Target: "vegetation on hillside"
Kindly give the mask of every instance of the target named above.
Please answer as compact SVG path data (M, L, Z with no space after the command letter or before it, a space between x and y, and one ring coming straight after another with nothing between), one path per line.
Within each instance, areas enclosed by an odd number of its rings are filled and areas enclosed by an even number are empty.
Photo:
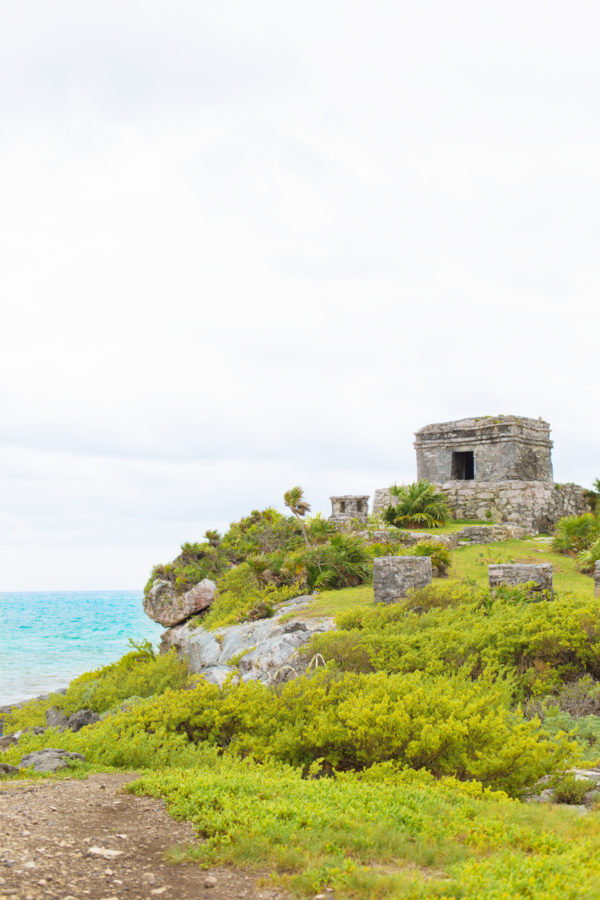
M3 752L2 760L14 764L30 750L52 745L86 754L82 772L117 767L142 773L128 790L164 797L172 815L192 820L202 839L195 847L179 851L179 858L268 869L299 898L330 888L348 900L451 898L470 900L594 898L600 896L600 814L520 802L547 775L564 804L579 804L591 785L566 774L573 763L600 761L600 599L594 598L591 579L576 570L580 554L591 549L574 545L596 527L589 520L561 525L554 549L541 539L462 547L450 553L439 541L426 541L408 550L397 535L381 545L355 532L339 532L323 517L310 517L300 488L288 492L290 517L267 508L233 524L224 536L207 531L205 543L184 545L178 559L153 571L182 590L206 576L217 578L218 598L197 626L211 628L272 614L287 598L317 589L310 614L336 616L337 630L316 636L305 651L306 665L319 652L325 667L275 688L252 682L216 687L191 676L173 652L157 657L148 644L135 645L121 661L76 679L64 694L17 709L4 723L5 730L26 729L20 743ZM431 555L435 569L451 575L391 606L375 606L369 584L373 556L411 552ZM555 564L555 599L532 600L522 588L488 591L488 562L549 560ZM68 713L86 706L102 714L101 721L78 731L33 733L52 704Z

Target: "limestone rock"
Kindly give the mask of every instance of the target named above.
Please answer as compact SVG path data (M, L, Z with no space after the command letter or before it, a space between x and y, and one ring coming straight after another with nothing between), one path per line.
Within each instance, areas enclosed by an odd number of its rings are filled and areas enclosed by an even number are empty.
M6 749L12 745L18 743L20 733L8 733L8 734L0 736L0 750Z
M432 581L432 563L430 557L388 556L374 559L373 582L375 601L385 603L396 602L407 595L408 590L426 587Z
M18 766L18 769L23 769L31 767L37 772L44 772L42 773L54 772L69 766L71 760L80 760L84 762L85 758L82 754L67 751L62 749L51 748L47 748L42 750L36 751L23 756Z
M9 764L0 762L0 775L13 775L18 773L18 768Z
M100 717L98 714L90 709L81 709L72 714L66 722L66 728L74 732L78 732L81 728L99 721Z
M600 561L597 561L595 564L594 574L595 588L595 597L600 597Z
M170 582L162 580L155 581L145 596L143 603L144 610L150 618L166 627L178 625L195 614L208 608L213 602L216 591L216 584L208 579L204 579L182 595L176 594L174 587Z
M48 727L64 727L68 721L68 717L64 714L62 710L55 706L50 708L45 712L46 722Z
M179 655L187 659L192 673L198 674L212 683L222 684L230 675L244 682L254 680L270 683L281 680L278 673L282 667L290 667L290 663L300 647L309 641L314 634L330 630L335 627L332 618L303 618L302 612L312 601L312 597L304 596L285 603L272 618L221 628L210 631L186 623L173 627L164 633L161 644L161 652L166 652L173 646ZM280 618L292 615L291 620L282 622Z

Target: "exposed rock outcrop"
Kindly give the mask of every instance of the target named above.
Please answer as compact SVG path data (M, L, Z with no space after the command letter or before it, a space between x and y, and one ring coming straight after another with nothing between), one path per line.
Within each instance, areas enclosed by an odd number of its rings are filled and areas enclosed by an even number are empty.
M177 594L172 583L165 580L156 580L144 596L143 605L144 610L150 618L166 627L175 626L185 621L193 615L206 609L212 604L216 591L216 584L208 579L204 579L183 594Z
M309 641L314 634L331 630L335 627L333 619L310 617L302 614L314 598L307 596L302 596L284 604L272 618L216 629L211 632L187 622L171 628L163 635L160 652L165 652L174 647L179 655L187 659L191 672L200 675L210 682L222 684L231 674L243 681L256 680L267 683L283 680L294 674L294 658L297 650Z
M71 762L77 760L84 761L85 757L81 754L67 751L62 749L50 748L40 750L30 753L22 757L18 767L19 769L32 768L37 772L54 772L69 766Z

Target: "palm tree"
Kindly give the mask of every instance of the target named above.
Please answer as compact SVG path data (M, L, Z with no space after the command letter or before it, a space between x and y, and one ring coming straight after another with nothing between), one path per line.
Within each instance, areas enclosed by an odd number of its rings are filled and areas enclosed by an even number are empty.
M311 509L310 504L304 501L303 496L303 488L296 486L284 493L284 503L291 511L296 518L300 526L307 548L311 550L311 547L306 530L305 525L302 519Z
M435 487L428 480L422 480L407 486L400 486L394 485L390 490L391 495L397 499L396 505L390 505L383 511L383 518L386 523L398 527L437 527L443 525L451 517L443 495L436 493Z

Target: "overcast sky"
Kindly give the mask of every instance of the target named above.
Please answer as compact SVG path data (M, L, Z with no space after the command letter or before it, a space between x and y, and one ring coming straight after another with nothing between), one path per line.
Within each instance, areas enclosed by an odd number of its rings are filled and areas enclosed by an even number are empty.
M480 0L246 2L24 0L3 4L0 33L0 298L3 313L0 334L0 590L142 588L153 563L173 558L179 546L258 507L279 506L285 489L300 483L315 510L330 512L329 494L360 493L416 477L412 433L424 424L474 415L509 413L545 418L553 425L555 479L589 485L600 473L598 394L600 262L600 5L596 2Z

